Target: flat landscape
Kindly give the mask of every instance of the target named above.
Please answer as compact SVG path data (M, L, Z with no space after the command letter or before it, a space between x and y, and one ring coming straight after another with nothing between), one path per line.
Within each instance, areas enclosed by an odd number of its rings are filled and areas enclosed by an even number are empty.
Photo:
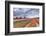
M14 28L18 28L27 27L35 27L39 26L39 9L35 8L13 8L13 24Z
M15 20L14 18L14 28L18 28L27 27L35 27L39 26L39 18L31 18L33 19L28 18L26 19L17 19Z

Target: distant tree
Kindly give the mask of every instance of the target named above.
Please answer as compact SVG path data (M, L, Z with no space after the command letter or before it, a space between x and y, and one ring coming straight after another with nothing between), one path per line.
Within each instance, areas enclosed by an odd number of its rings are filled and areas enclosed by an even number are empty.
M24 18L26 18L25 15Z
M22 19L22 17L19 18Z
M18 19L18 17L15 18Z

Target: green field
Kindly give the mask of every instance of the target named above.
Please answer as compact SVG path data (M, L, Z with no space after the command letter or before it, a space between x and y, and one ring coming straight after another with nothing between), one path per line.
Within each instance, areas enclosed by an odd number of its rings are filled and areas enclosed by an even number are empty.
M23 27L29 23L31 23L31 21L29 20L23 20L19 21L14 21L14 27Z

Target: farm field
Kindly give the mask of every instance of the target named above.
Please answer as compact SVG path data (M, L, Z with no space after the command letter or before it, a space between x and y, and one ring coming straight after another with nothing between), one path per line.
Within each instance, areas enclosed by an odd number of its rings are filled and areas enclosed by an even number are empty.
M27 27L35 27L39 26L39 18L34 18L30 19L22 19L24 20L20 19L16 19L14 22L14 28L18 28Z

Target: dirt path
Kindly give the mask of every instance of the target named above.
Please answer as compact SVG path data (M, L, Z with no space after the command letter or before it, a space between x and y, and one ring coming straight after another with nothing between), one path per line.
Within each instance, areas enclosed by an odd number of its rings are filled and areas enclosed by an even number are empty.
M38 25L39 23L39 21L35 19L33 19L32 19L30 24L30 22L26 25L24 26L27 27L34 27Z

